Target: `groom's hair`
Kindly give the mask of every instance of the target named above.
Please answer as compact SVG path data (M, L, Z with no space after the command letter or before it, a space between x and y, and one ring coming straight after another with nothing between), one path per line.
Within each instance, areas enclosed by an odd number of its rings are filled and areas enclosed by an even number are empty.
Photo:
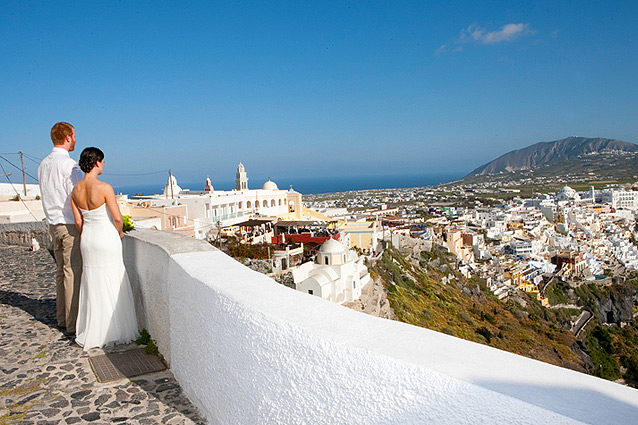
M93 147L86 147L82 152L80 156L79 163L80 168L83 172L88 173L95 167L96 163L102 161L104 158L104 154L99 148Z
M59 145L64 144L67 136L72 136L74 128L71 124L64 122L58 122L52 127L51 132L51 139L54 145Z

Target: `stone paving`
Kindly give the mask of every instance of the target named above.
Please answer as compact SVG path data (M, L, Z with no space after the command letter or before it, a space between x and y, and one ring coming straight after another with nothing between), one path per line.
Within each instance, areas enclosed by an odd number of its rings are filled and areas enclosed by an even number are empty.
M86 353L57 329L55 321L55 286L54 281L55 263L47 250L33 252L24 247L0 246L0 424L67 424L80 423L109 424L116 423L139 424L205 424L205 420L187 398L169 370L108 383L99 383L89 365L88 357L106 352L113 352L131 348L127 346L110 347L104 351L95 349Z

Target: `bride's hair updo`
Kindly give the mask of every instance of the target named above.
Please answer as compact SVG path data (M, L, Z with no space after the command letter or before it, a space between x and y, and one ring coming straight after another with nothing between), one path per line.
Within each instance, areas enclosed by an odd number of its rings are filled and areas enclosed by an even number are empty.
M83 172L88 173L95 167L96 163L102 161L104 158L104 154L99 148L93 147L86 147L82 152L80 156L79 163L80 168Z

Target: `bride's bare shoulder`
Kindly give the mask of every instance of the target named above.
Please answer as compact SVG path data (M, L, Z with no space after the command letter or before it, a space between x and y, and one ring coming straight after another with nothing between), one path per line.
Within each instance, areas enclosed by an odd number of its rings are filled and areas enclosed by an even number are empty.
M113 189L111 185L105 182L100 181L99 184L100 190L104 193L109 193L113 192Z

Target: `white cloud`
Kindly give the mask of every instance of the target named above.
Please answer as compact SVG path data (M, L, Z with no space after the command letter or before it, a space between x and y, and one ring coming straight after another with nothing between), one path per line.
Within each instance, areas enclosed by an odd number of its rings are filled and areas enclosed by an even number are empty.
M476 24L470 25L467 29L462 31L457 40L459 43L466 43L470 42L478 44L494 44L504 42L511 42L522 36L534 33L529 27L529 24L525 23L519 23L517 24L509 24L502 26L500 30L488 32Z
M435 52L437 55L453 51L458 51L463 50L457 45L466 44L494 44L506 42L511 42L521 37L535 33L527 23L511 23L502 26L499 30L492 31L488 31L477 24L471 24L459 34L451 43L458 46L454 49L450 49L450 43L444 44Z

